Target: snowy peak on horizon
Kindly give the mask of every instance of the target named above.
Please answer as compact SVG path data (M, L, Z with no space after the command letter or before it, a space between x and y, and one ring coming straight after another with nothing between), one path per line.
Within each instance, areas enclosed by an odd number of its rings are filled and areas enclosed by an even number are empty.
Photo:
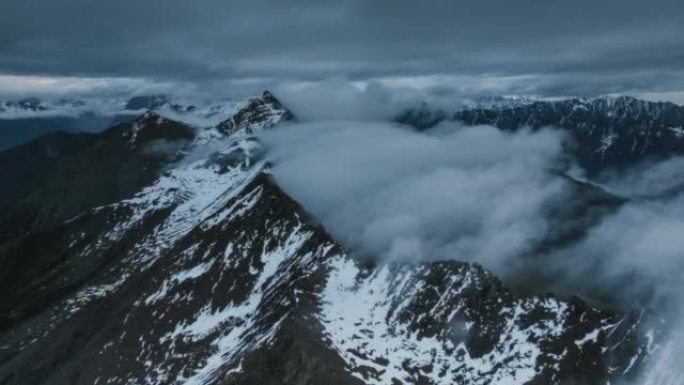
M593 97L568 96L548 97L536 95L523 95L508 94L504 95L490 95L486 96L454 98L453 103L445 104L442 100L439 104L432 101L424 101L419 105L408 110L411 111L424 111L428 110L434 112L453 113L465 110L490 109L507 109L538 104L551 104L556 105L569 104L596 109L619 109L636 111L645 109L664 108L684 108L684 106L668 101L654 101L627 95L604 95Z
M535 130L549 127L565 131L574 144L573 154L583 168L590 174L598 172L607 167L626 167L646 157L660 159L684 153L684 107L668 102L651 102L628 96L605 96L589 99L578 98L537 100L500 98L487 101L483 104L456 108L450 111L435 109L427 104L403 112L395 118L395 122L423 130L430 129L445 121L457 122L467 126L489 125L507 131L529 128Z
M233 115L228 119L221 122L217 127L220 131L227 135L240 134L253 134L263 129L272 127L282 122L295 120L295 116L291 111L284 107L280 101L269 91L264 91L260 98L253 98L244 103L240 104Z
M146 96L135 96L128 98L109 98L63 99L51 100L32 97L14 100L0 101L0 119L6 120L19 119L35 119L60 117L77 118L108 117L107 118L130 116L135 117L141 115L148 111L154 111L169 118L183 120L192 125L205 126L215 125L233 115L234 109L240 102L232 100L198 100L182 97L174 98L164 95L148 95Z

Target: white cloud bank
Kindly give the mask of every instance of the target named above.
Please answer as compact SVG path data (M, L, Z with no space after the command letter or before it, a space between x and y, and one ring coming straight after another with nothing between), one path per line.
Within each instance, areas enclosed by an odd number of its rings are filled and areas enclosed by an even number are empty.
M528 251L545 236L549 226L543 211L548 203L562 196L566 181L550 172L560 165L561 134L552 131L505 133L491 127L473 127L443 126L427 135L388 124L338 121L294 125L264 134L262 138L271 151L270 156L274 163L273 173L281 186L324 224L329 231L351 249L375 258L395 260L426 260L453 259L479 262L495 270L508 263L516 256Z

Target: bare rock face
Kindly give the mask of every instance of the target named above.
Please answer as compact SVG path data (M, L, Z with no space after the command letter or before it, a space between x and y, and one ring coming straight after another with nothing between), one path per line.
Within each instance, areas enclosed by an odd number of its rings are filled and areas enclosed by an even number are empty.
M181 151L157 159L158 163L130 194L93 203L71 218L31 227L20 235L8 235L0 248L0 384L322 384L607 384L634 376L656 341L645 337L647 330L641 312L595 309L577 298L562 299L549 295L517 296L482 266L452 261L410 264L373 264L356 260L270 178L268 161L252 133L294 118L269 92L260 98L251 100L232 119L204 132L188 134L184 126L148 113L134 124L117 127L84 152L94 154L112 146L128 155L144 152L145 144L163 139L184 141ZM107 157L87 157L92 170L106 170ZM70 181L68 172L55 171L53 183ZM65 199L76 199L78 190L69 190ZM199 151L212 140L212 153ZM100 172L101 184L114 174Z

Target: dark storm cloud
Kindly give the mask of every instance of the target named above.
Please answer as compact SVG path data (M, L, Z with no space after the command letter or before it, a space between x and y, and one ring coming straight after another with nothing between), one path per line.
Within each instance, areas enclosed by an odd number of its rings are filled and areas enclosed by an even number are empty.
M293 1L258 0L242 1L207 0L194 2L176 0L96 2L85 0L12 0L0 11L0 72L18 74L148 77L212 82L217 79L255 79L255 83L278 79L314 80L341 75L352 79L443 74L466 76L531 76L536 78L534 87L527 85L525 91L555 94L620 92L634 90L660 91L683 88L684 48L683 2L673 0L643 1L638 0L566 1L530 0L407 1L403 0Z

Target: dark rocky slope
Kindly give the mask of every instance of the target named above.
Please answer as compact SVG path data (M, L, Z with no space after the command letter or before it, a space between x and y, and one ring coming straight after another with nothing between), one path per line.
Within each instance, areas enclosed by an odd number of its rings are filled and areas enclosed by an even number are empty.
M32 189L11 205L4 208L0 213L4 220L0 221L0 239L10 237L37 228L42 228L69 219L90 208L114 202L129 197L157 178L161 168L177 157L181 149L189 143L194 136L194 130L184 124L169 120L153 113L147 113L135 121L118 125L94 137L89 137L85 146L63 160Z
M42 180L62 162L90 144L96 139L97 135L86 133L80 133L54 132L25 144L0 153L0 186L0 207L12 203L37 183Z

